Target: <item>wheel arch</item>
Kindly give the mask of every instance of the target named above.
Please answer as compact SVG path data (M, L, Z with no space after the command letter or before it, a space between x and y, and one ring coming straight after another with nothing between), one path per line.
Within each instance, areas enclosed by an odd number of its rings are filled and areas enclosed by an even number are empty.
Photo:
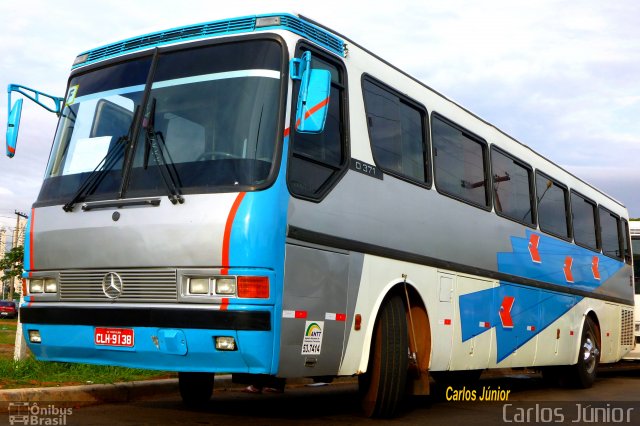
M593 308L589 308L583 313L577 333L577 337L576 342L574 346L574 353L572 365L577 364L581 346L582 342L582 336L587 319L589 319L594 323L597 342L598 347L602 352L602 347L601 328L599 319L597 314Z
M427 324L419 330L416 326L416 338L427 342L428 349L427 358L427 368L431 357L431 326L429 320L429 315L425 301L418 289L416 284L413 280L405 279L400 277L389 282L379 294L373 305L368 317L369 319L366 323L365 335L358 373L362 373L366 372L369 358L375 325L379 317L382 306L389 298L395 295L400 295L403 301L405 312L407 315L408 327L411 328L407 300L408 299L415 317L415 310L422 311ZM409 330L409 338L411 338L411 330Z

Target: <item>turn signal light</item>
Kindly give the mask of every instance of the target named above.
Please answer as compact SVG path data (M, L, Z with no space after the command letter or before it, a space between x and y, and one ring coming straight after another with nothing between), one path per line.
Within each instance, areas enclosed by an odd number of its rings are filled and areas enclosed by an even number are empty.
M269 298L269 281L268 277L248 276L239 276L237 279L237 293L239 298L262 298L264 299Z

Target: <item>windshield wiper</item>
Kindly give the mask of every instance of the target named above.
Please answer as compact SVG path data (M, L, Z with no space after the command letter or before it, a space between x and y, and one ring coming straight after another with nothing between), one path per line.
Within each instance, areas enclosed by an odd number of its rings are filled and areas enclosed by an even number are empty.
M92 172L87 176L73 196L71 200L62 207L65 212L71 212L76 204L94 191L106 176L106 172L110 171L118 162L123 155L126 147L130 141L133 123L135 123L137 114L139 110L139 105L134 111L132 122L127 134L119 137L114 144L113 148L109 149L106 155L98 164Z
M155 162L158 166L162 180L168 192L168 197L172 204L183 204L184 200L179 187L179 177L175 166L166 147L166 144L162 132L156 132L154 128L156 104L156 98L152 98L149 112L145 119L143 126L145 138L145 142L143 164L143 168L147 170L150 154L152 154ZM171 168L164 155L165 151L170 160ZM159 139L162 145L159 144Z

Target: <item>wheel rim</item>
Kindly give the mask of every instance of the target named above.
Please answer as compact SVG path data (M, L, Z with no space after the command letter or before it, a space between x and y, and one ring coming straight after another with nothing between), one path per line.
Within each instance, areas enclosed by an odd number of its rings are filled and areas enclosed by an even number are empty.
M588 373L592 373L594 371L596 364L597 349L590 336L587 336L583 344L582 350L583 354L583 359L586 370Z

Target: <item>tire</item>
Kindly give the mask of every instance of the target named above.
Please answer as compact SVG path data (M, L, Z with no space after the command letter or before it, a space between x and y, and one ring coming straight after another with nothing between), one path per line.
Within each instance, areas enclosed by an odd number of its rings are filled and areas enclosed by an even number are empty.
M191 408L199 408L205 405L211 398L213 392L214 382L214 373L209 373L178 372L180 394L185 405Z
M394 295L385 302L380 312L375 325L367 372L359 377L359 388L362 408L366 417L387 418L397 416L405 396L408 365L408 332L404 304L400 295Z
M577 364L570 369L570 380L573 385L580 388L590 388L594 383L600 358L600 350L599 335L596 324L588 317L585 320L582 333L580 347Z

